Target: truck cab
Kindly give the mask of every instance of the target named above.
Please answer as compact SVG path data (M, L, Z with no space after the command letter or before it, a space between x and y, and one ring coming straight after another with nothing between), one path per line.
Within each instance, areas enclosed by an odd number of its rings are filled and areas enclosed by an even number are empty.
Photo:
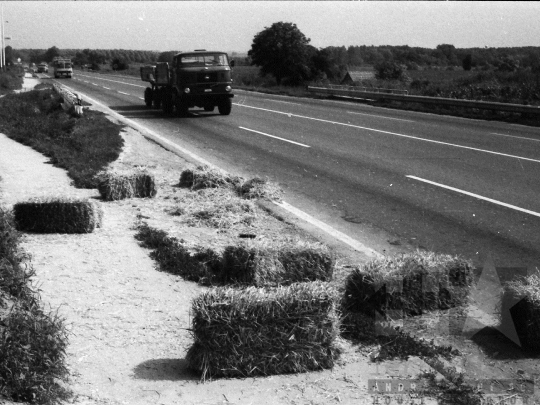
M55 78L60 78L58 77L64 76L68 78L71 78L73 73L72 64L70 59L62 59L58 58L60 59L55 59L53 62L54 74Z
M154 67L141 67L141 79L152 83L152 89L145 90L145 101L148 106L154 105L154 107L161 105L165 112L172 112L175 107L178 115L185 115L190 107L200 107L210 112L217 106L221 115L229 115L231 111L233 94L232 89L231 69L234 65L234 61L229 61L228 56L225 52L200 50L185 52L175 55L171 65L167 63L159 63Z

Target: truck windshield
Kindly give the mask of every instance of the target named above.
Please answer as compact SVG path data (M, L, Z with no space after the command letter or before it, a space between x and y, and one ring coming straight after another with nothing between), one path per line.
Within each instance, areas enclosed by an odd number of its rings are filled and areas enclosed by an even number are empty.
M194 55L184 55L180 57L180 64L185 67L194 66L228 66L227 54L196 54Z

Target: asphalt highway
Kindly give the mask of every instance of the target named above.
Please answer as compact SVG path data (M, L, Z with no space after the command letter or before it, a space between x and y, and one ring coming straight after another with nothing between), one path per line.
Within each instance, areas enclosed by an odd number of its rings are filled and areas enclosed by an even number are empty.
M452 254L461 254L481 264L490 254L497 267L540 267L540 129L515 125L379 108L347 101L302 99L235 90L232 113L228 117L192 108L188 117L167 117L161 111L146 108L142 99L146 83L134 78L76 71L72 80L60 78L59 82L108 106L117 112L155 131L230 172L248 177L262 176L278 182L286 193L286 201L382 253L393 253L417 248Z

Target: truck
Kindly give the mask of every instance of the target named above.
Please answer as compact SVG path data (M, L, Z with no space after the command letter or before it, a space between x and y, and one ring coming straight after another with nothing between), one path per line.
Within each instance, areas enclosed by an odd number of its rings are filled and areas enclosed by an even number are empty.
M67 78L71 78L73 73L72 64L71 59L67 58L59 57L55 57L53 60L54 76L56 78L58 78L62 76L66 76Z
M159 62L154 65L142 66L140 72L142 80L151 84L144 90L144 101L147 107L160 108L167 114L187 115L189 108L196 107L204 108L205 111L212 112L217 107L220 115L229 115L231 111L233 94L231 72L234 65L234 60L229 61L228 55L224 52L216 51L197 50L190 52L182 52L173 56L172 63L166 62Z

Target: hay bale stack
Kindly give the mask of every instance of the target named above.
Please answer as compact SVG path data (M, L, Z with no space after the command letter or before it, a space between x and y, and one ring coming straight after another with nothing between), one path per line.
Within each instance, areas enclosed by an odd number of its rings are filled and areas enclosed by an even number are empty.
M298 243L292 244L286 243L271 245L266 244L227 246L223 253L222 265L219 269L220 273L215 278L225 284L233 283L246 284L258 286L285 285L297 282L313 281L317 280L330 281L332 277L335 263L332 255L328 248L321 244Z
M193 190L198 190L208 188L217 188L221 187L236 188L242 183L242 179L239 177L230 175L208 167L209 166L199 166L195 169L186 169L181 174L179 183L179 187L190 188Z
M252 287L241 290L223 287L212 289L196 298L192 301L192 331L194 338L194 343L187 353L186 359L190 367L200 373L202 380L214 377L247 377L288 373L293 373L332 368L340 352L335 344L339 329L335 306L335 292L327 283L319 282L293 284L288 287L280 287L273 289L259 289Z
M473 283L473 269L471 263L458 257L424 252L411 253L392 258L387 257L369 262L360 269L356 269L347 277L343 302L345 312L360 313L374 319L378 312L382 317L386 317L389 311L401 311L404 316L423 314L424 310L443 309L463 305L467 302L469 291Z
M98 189L104 201L112 201L130 198L141 198L154 197L157 193L157 189L153 175L144 172L132 173L122 173L108 172L97 175L98 181Z
M257 199L264 198L272 200L277 200L281 199L283 192L276 184L272 183L267 180L256 177L243 183L237 188L237 192L242 198L249 199Z
M22 231L41 233L90 233L102 225L103 212L98 203L84 199L33 199L26 202L21 202L14 205L13 212L18 229Z
M538 353L540 352L540 275L538 272L509 282L504 286L504 291L501 306L501 328L511 328L512 321L520 341L522 348L528 351Z

